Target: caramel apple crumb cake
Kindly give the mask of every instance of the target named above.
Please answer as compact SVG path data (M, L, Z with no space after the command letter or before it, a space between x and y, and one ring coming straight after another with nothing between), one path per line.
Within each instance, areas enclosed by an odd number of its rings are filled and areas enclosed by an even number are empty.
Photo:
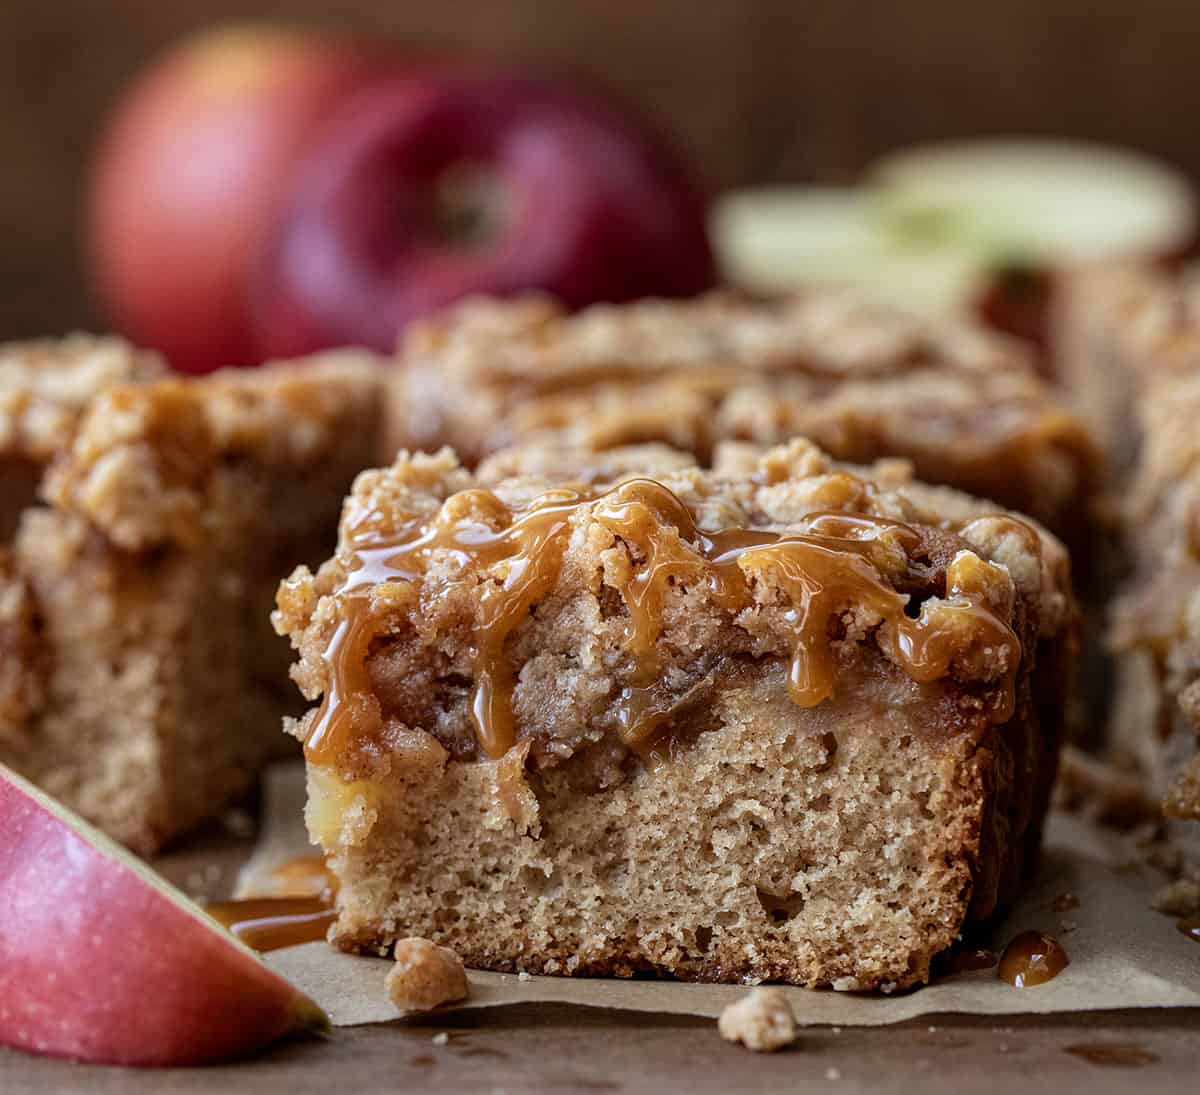
M761 302L715 293L687 301L653 301L597 306L570 315L547 298L473 301L409 328L390 389L395 447L430 450L447 443L471 467L500 448L527 443L596 451L645 442L659 442L687 452L703 465L721 440L774 444L805 436L839 459L862 464L884 457L907 458L925 481L949 485L1029 514L1082 547L1098 457L1089 435L1038 375L1020 345L961 322L936 323L893 311L843 290L810 290L790 297Z
M1118 664L1111 736L1120 752L1136 760L1170 816L1200 820L1200 556L1200 438L1195 427L1200 416L1200 271L1177 273L1131 267L1087 272L1069 281L1059 315L1059 337L1066 374L1081 403L1092 393L1092 415L1116 452L1123 475L1117 484L1123 541L1132 572L1112 606L1109 640Z
M304 742L308 774L307 824L340 881L332 940L342 949L382 953L413 934L453 948L469 966L540 973L632 975L639 970L703 980L771 979L857 990L927 981L932 957L1012 898L1037 847L1055 764L1077 627L1064 548L1037 525L952 491L922 486L896 460L865 470L836 464L805 440L769 450L735 446L706 471L654 450L623 449L610 481L583 474L594 454L581 454L573 475L561 449L555 474L495 479L465 470L451 452L400 456L391 468L361 474L343 512L338 552L314 574L302 567L280 586L275 624L299 652L293 675L314 709L289 727Z
M295 706L286 682L287 648L272 632L267 619L279 577L300 562L326 556L343 494L356 472L375 461L379 442L380 384L374 363L346 354L197 379L159 378L157 364L112 341L71 341L0 351L0 434L10 439L4 450L36 461L40 504L24 504L13 517L15 531L0 564L0 757L121 841L144 853L210 816L252 785L264 761L280 751L279 719ZM18 357L27 364L22 395L14 381Z

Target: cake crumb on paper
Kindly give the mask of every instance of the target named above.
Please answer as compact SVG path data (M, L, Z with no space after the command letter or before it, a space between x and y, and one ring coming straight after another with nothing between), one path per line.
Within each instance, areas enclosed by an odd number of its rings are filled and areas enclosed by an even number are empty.
M719 1034L728 1041L739 1042L749 1049L758 1052L771 1052L791 1044L796 1039L796 1024L790 1005L784 992L777 988L757 988L723 1010L718 1021Z
M394 946L395 963L386 980L388 995L397 1008L403 1012L429 1011L443 1004L465 999L470 992L463 963L454 951L423 938L414 937L400 940Z
M1156 911L1172 916L1185 917L1200 915L1200 883L1189 879L1178 879L1160 888L1153 897L1152 906Z
M435 1045L440 1046L444 1046L448 1044L449 1040L449 1034L444 1031L436 1034L431 1038L431 1042Z

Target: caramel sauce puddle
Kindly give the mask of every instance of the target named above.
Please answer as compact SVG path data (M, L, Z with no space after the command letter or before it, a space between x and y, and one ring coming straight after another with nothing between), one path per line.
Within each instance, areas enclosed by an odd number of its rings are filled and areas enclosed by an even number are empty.
M264 952L304 943L322 941L337 915L334 906L338 885L336 878L329 870L322 855L312 854L297 857L284 863L272 872L272 876L284 891L285 895L231 900L206 904L205 911L224 926L242 942L253 949Z
M664 485L648 479L631 479L599 495L576 486L548 491L517 516L491 491L475 488L450 496L433 519L417 519L386 533L382 515L363 511L350 526L353 567L337 591L345 613L325 651L330 681L305 743L306 756L317 764L332 764L354 738L370 738L383 724L368 672L378 592L392 582L420 582L436 557L441 593L473 580L479 607L473 635L474 693L470 709L480 750L489 758L502 758L516 742L512 697L515 681L503 648L507 639L557 583L576 516L588 508L592 520L630 547L631 571L620 590L628 614L623 643L635 662L634 674L618 700L617 722L623 743L646 757L658 732L687 700L661 688L658 644L667 589L674 582L706 586L716 603L734 616L755 606L755 578L770 573L790 601L783 616L793 634L788 680L791 698L799 707L814 707L833 694L836 667L827 642L832 622L850 607L859 607L881 618L880 645L914 680L924 683L944 677L963 646L976 642L1006 650L1008 671L994 721L1009 719L1021 648L1014 631L985 605L985 591L993 565L964 550L946 567L947 590L934 613L925 605L914 618L906 613L907 599L883 576L902 554L905 561L921 540L915 529L893 520L832 511L810 513L795 532L779 533L749 529L707 531L698 527L688 507Z
M205 911L221 923L239 940L254 949L263 952L304 943L324 940L330 926L336 918L336 913L321 897L270 897L217 902L205 906Z

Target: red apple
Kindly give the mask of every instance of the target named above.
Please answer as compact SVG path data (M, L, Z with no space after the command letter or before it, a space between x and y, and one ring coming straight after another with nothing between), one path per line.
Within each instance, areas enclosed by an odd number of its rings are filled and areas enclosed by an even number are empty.
M388 351L407 322L470 294L510 294L543 289L573 306L647 296L686 296L711 287L716 277L705 228L705 203L678 158L663 142L620 108L543 78L448 71L444 68L375 81L338 109L305 156L288 213L255 283L255 309L260 357L289 356L346 343Z
M95 1062L134 1065L184 1065L243 1055L290 1032L325 1028L329 1022L317 1005L276 974L196 906L135 858L7 768L0 766L0 989L0 1042L28 1051Z
M303 149L324 117L375 69L375 58L357 42L330 42L314 34L269 27L237 26L210 31L189 39L150 69L123 99L98 150L87 215L89 258L96 288L118 327L138 342L162 350L178 369L194 373L255 360L246 305L248 277Z

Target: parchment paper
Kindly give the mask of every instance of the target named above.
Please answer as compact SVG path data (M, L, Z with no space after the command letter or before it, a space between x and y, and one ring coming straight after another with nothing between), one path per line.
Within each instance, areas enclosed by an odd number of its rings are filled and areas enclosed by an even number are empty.
M911 992L889 996L787 988L799 1024L881 1025L933 1013L1013 1014L1071 1012L1140 1007L1200 1007L1200 948L1176 930L1173 919L1154 912L1148 903L1162 876L1129 859L1128 848L1106 832L1069 814L1054 814L1050 820L1042 869L1022 900L983 944L998 950L1018 932L1033 928L1054 934L1066 948L1072 963L1053 982L1020 990L998 979L993 969L957 974ZM745 987L683 984L673 982L514 976L470 970L471 998L456 1007L475 1008L534 1002L550 1002L648 1012L714 1016L747 991ZM386 959L346 956L319 942L267 953L267 963L318 1001L338 1026L390 1021L398 1016L383 987L390 964ZM263 825L257 848L239 878L238 895L272 892L272 869L310 850L303 824L304 780L302 764L272 768L266 781ZM1056 913L1055 899L1066 892L1078 896L1079 908Z

